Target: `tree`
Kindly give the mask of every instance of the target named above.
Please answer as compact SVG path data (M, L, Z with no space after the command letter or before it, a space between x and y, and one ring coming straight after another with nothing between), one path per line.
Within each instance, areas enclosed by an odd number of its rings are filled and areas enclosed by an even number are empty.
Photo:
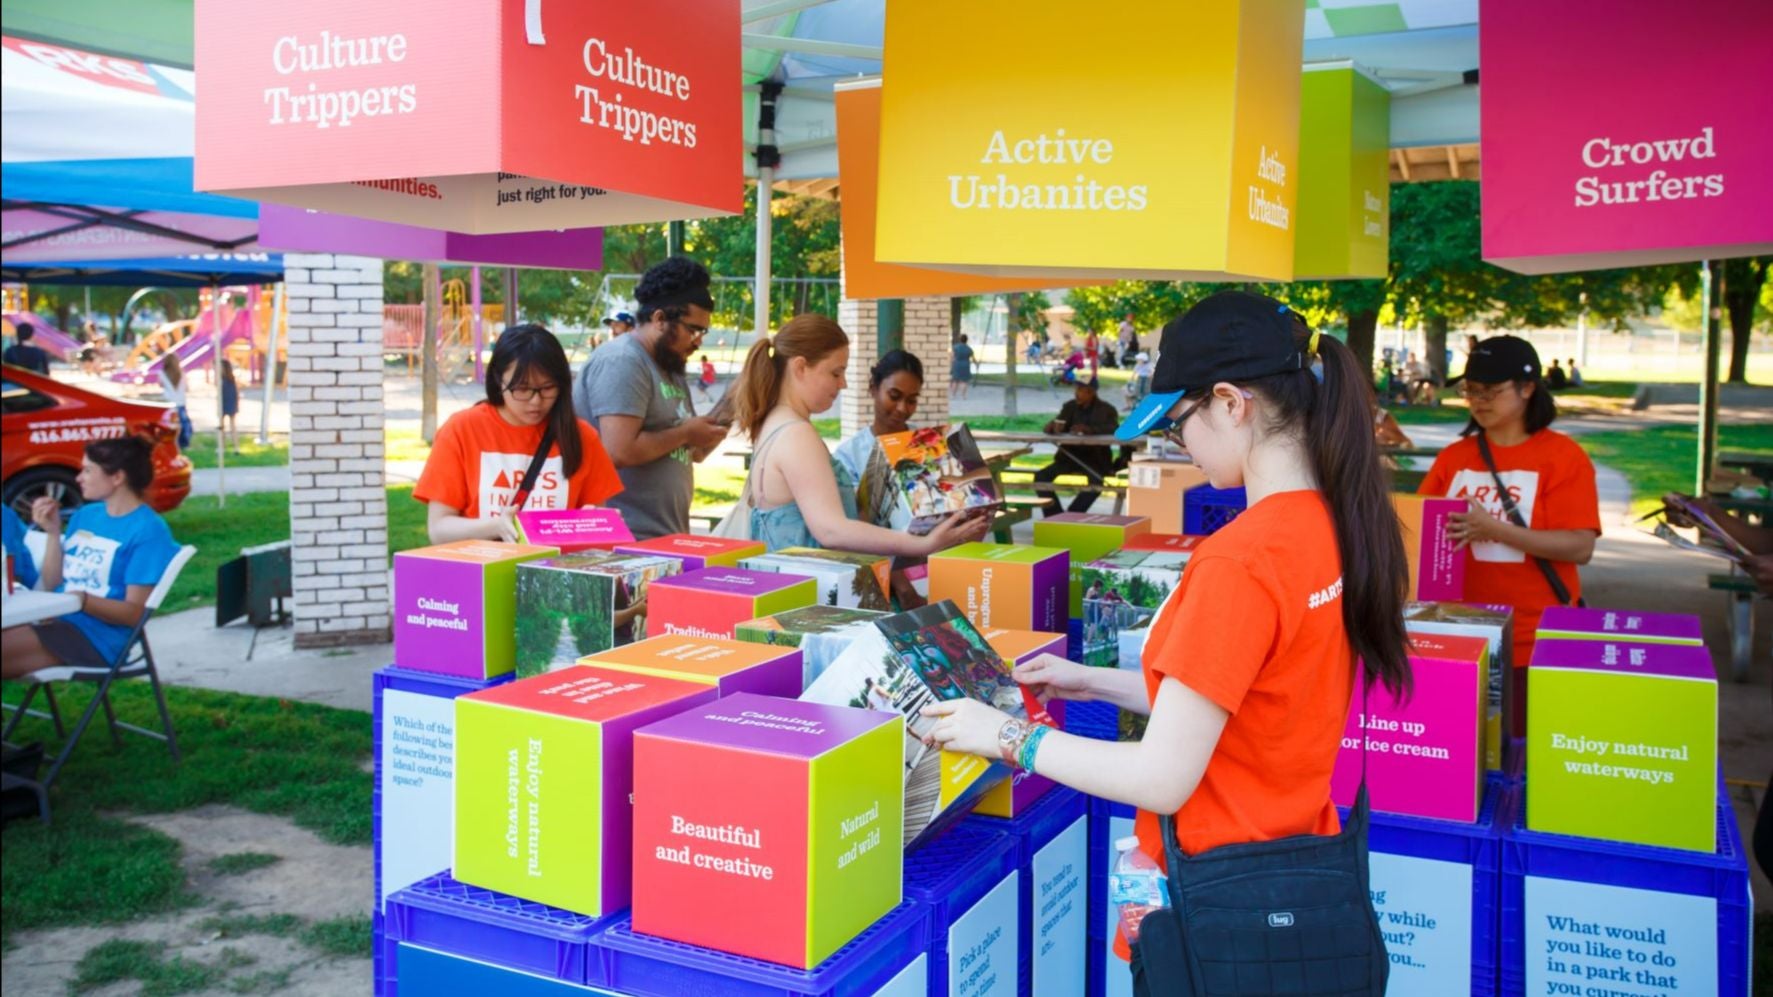
M1440 381L1447 377L1446 342L1449 325L1475 319L1490 309L1497 292L1499 270L1482 262L1478 183L1471 181L1444 181L1393 184L1391 195L1391 229L1388 293L1399 314L1421 318L1426 335L1425 358Z
M1768 270L1773 257L1752 257L1724 260L1722 297L1732 334L1728 380L1732 383L1745 383L1749 349L1754 329L1757 306L1767 285Z

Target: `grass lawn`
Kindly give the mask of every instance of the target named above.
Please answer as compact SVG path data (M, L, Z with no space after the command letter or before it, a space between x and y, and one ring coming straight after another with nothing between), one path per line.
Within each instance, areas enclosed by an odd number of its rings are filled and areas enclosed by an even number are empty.
M1637 430L1587 434L1575 437L1596 462L1608 465L1626 476L1632 486L1632 515L1641 515L1659 507L1661 496L1669 492L1691 493L1694 486L1697 445L1697 431L1690 427L1662 426ZM1720 449L1757 453L1773 454L1773 425L1720 426L1718 444Z
M259 444L254 433L244 432L238 437L239 451L226 454L226 467L285 466L288 462L288 441L286 437L273 436L267 444ZM196 469L211 469L216 467L216 433L208 431L194 433L190 446L183 451Z
M120 749L111 746L101 721L90 729L53 787L54 825L46 828L32 818L6 824L0 850L0 937L31 928L113 923L186 908L197 902L186 887L176 840L118 818L117 814L174 812L216 802L288 817L332 844L368 845L371 835L373 777L364 767L371 754L371 716L365 713L275 699L168 686L166 693L185 761L175 764L162 746L128 735ZM124 682L110 694L121 720L153 728L158 721L146 682ZM59 743L47 721L28 718L15 734L19 742ZM67 688L58 696L64 716L72 718L87 704L90 687ZM312 944L328 952L339 943L334 931ZM23 690L9 683L3 688L6 701L17 702ZM103 966L93 966L94 975L107 976Z

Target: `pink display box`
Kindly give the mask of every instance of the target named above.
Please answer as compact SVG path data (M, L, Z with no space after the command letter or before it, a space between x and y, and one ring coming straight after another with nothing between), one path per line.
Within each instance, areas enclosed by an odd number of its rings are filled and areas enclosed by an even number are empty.
M1413 634L1414 652L1410 657L1414 686L1410 701L1401 704L1379 685L1368 691L1363 725L1361 680L1356 682L1332 782L1332 797L1339 806L1352 807L1362 775L1362 732L1366 732L1366 781L1373 810L1462 822L1476 822L1484 789L1484 739L1489 644L1483 638Z
M733 639L736 625L768 615L815 604L818 590L814 580L808 577L721 567L707 568L657 580L649 586L647 623L649 637L679 635Z
M619 545L633 542L634 538L616 509L590 509L528 510L518 513L516 519L522 542L556 547L564 553L574 553L587 550L612 550Z
M1711 0L1702 6L1704 44L1676 44L1683 26L1669 16L1682 7L1606 0L1481 0L1478 22L1482 69L1481 134L1483 259L1522 273L1562 272L1773 253L1773 184L1767 181L1767 163L1773 162L1773 129L1767 125L1773 70L1766 51L1773 36L1773 5L1763 0Z

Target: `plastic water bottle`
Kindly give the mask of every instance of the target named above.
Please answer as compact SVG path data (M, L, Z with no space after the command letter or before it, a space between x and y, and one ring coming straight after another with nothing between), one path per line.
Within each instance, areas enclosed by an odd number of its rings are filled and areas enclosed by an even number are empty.
M1109 882L1110 901L1118 910L1122 930L1129 942L1137 941L1140 923L1150 912L1170 907L1166 874L1153 860L1142 851L1137 836L1127 836L1114 842L1118 854Z

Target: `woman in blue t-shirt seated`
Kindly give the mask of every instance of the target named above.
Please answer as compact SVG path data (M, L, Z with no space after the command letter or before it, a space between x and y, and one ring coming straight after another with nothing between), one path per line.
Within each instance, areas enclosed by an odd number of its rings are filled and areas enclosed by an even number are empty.
M37 589L80 594L81 606L77 613L0 632L0 674L9 679L54 666L105 668L117 657L143 612L148 597L179 549L163 519L141 497L153 479L152 445L138 436L89 443L78 479L85 502L63 526L60 506L53 498L40 498L32 505L32 521L47 534L46 550L38 571Z

